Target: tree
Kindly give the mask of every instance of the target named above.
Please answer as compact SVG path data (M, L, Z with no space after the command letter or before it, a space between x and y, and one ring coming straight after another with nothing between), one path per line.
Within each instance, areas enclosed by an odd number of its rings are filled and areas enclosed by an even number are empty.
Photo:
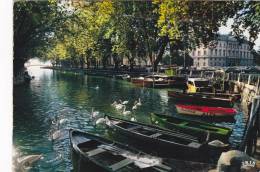
M13 33L14 44L13 48L14 52L14 76L23 69L24 63L30 58L37 56L39 57L43 51L40 51L41 48L46 48L48 43L48 39L53 33L57 31L60 25L66 17L60 9L59 11L59 7L47 1L16 1L13 6L14 14L13 18L14 24L13 29L14 35Z

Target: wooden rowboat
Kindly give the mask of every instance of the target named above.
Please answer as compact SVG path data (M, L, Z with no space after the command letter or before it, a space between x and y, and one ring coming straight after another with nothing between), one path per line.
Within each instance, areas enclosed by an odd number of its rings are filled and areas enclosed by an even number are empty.
M155 127L150 126L141 124L140 123L128 121L109 116L105 117L107 118L109 122L107 123L108 127L124 135L137 140L141 142L142 144L146 144L152 146L153 151L157 149L161 152L163 151L162 148L167 151L169 151L174 150L174 154L175 156L192 155L196 155L200 152L202 152L204 141L205 143L206 135L202 138L198 138L198 137L185 134L178 132L162 130Z
M234 100L231 98L221 98L208 95L204 95L189 93L183 93L172 91L168 91L168 96L174 98L175 101L179 102L188 103L196 105L200 105L218 107L233 107L234 103Z
M190 105L176 104L176 108L178 113L182 114L186 114L196 116L216 117L233 117L237 113L235 109L233 108L214 107L204 106Z
M213 96L219 98L232 99L234 101L239 101L241 99L241 95L237 93L230 94L228 93L217 93L201 92L197 92L192 94L198 95L209 96Z
M208 123L185 119L172 116L165 115L159 114L151 113L151 122L152 124L163 128L176 130L177 129L185 133L192 133L196 135L205 135L205 133L210 132L208 140L210 141L213 140L220 140L226 142L228 141L228 139L232 132L232 129L224 127L222 127Z
M118 133L123 136L130 140L135 140L135 147L145 146L142 150L144 149L146 153L158 155L165 158L175 158L189 160L194 160L202 162L206 162L219 156L222 152L227 150L229 145L224 143L216 144L212 141L210 142L205 139L209 138L207 133L204 137L202 133L200 136L193 133L189 134L183 133L177 130L165 130L158 127L136 122L128 121L109 116L106 116L107 125L114 133Z
M84 172L88 171L93 172L134 172L138 171L147 172L149 171L154 172L167 172L172 171L171 167L165 164L161 158L148 155L135 149L129 147L95 135L88 133L83 132L76 130L70 130L71 151L73 167L75 172Z

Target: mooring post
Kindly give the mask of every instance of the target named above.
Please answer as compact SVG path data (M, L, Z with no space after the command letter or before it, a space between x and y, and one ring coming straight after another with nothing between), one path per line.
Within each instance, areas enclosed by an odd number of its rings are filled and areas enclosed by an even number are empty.
M247 84L250 85L251 79L251 75L248 76L248 80Z

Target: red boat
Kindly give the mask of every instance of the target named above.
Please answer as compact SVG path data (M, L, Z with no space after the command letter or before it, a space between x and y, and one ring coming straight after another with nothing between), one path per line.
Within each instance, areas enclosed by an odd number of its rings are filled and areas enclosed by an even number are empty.
M216 107L202 106L192 105L188 105L176 104L176 108L178 113L182 114L186 114L196 116L200 116L217 117L233 117L237 112L234 108L230 108Z

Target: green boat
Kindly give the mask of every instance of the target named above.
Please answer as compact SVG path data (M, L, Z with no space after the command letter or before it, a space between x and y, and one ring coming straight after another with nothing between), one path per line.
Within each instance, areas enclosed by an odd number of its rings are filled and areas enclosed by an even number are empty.
M191 120L184 119L160 114L151 113L151 116L150 116L152 124L162 128L173 130L179 130L185 133L193 134L198 135L205 135L205 133L208 133L208 141L217 140L227 142L232 132L232 128L222 127L207 123Z

